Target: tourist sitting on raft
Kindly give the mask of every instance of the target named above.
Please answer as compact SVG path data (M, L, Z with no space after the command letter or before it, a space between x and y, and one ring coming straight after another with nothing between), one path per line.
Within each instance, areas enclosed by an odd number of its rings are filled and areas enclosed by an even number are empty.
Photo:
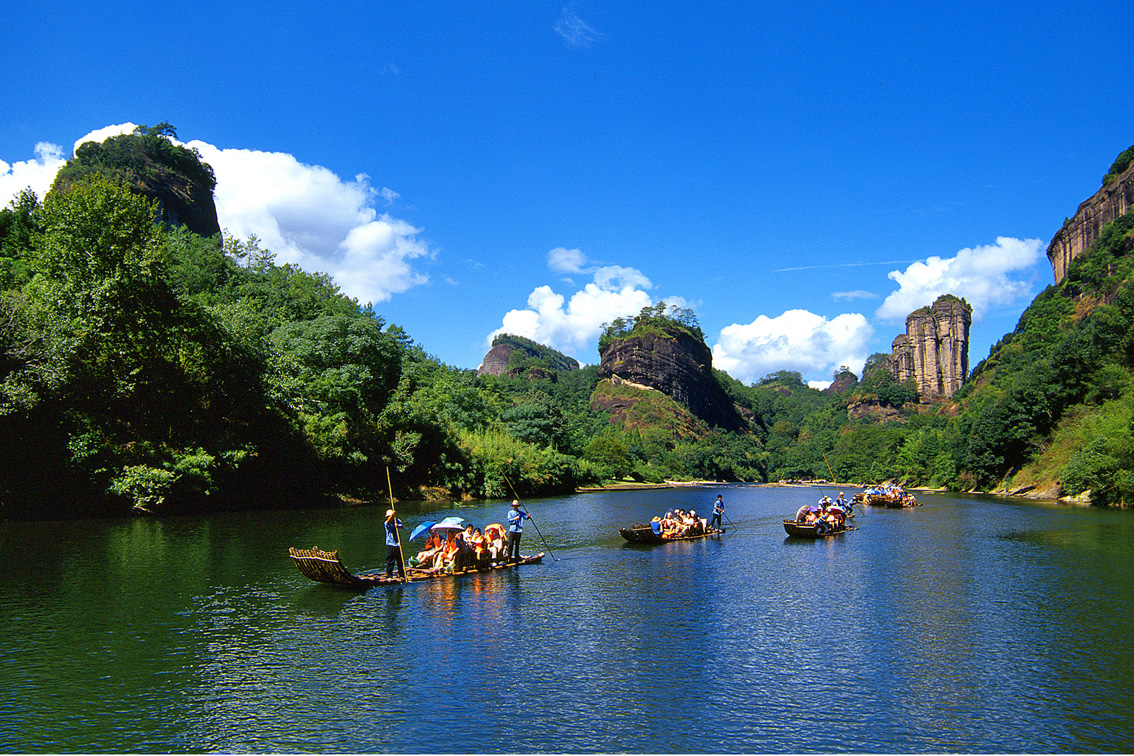
M420 552L409 559L409 564L421 571L432 573L441 572L453 573L471 569L487 569L503 560L505 550L503 526L496 524L487 526L484 532L470 524L462 531L449 531L443 540L437 531L430 534Z
M846 503L834 502L827 496L823 496L816 505L802 505L796 513L795 521L802 524L814 524L819 532L845 527L847 518L853 516L853 511Z
M702 535L706 533L707 521L697 516L695 511L686 512L680 509L668 510L664 517L654 517L650 524L655 534L667 539Z

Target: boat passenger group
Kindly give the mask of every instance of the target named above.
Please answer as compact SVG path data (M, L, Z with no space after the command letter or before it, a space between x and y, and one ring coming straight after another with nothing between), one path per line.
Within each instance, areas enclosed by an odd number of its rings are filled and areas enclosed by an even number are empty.
M655 516L649 524L656 536L667 539L696 536L710 533L721 528L721 520L724 510L723 496L718 495L713 510L713 516L711 520L697 517L695 509L687 512L680 508L668 510L664 516Z
M816 532L820 534L834 530L843 529L846 525L848 518L853 516L852 504L847 502L843 493L839 492L837 498L833 501L827 496L823 496L817 504L801 506L795 516L795 522L803 524L815 524Z
M410 566L420 573L433 574L443 572L450 574L470 569L487 569L499 565L520 562L520 544L524 519L530 519L530 515L520 507L520 501L513 501L507 517L507 529L501 524L490 524L482 530L470 524L461 525L461 518L447 518L439 523L426 523L411 535L411 541L427 529L429 534L423 548L408 560ZM399 578L405 579L406 573L403 557L403 546L398 529L402 525L392 509L386 511L385 538L387 548L386 577L391 578L396 570Z

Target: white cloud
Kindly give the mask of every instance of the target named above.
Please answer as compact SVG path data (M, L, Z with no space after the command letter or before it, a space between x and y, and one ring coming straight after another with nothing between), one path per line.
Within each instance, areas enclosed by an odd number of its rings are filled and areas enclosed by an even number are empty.
M41 141L34 146L35 159L25 161L18 161L12 164L0 160L0 207L7 207L10 201L30 187L41 201L46 195L58 171L66 162L60 146Z
M1023 240L1007 237L997 237L995 244L962 249L952 258L929 257L926 261L912 264L903 271L891 271L887 276L897 282L900 288L888 296L876 313L878 319L901 322L914 310L932 304L940 295L951 294L965 298L973 308L973 320L980 320L990 308L1013 304L1031 297L1035 265L1042 255L1043 242L1038 239ZM1023 274L1028 280L1020 279Z
M420 236L421 230L401 220L374 210L376 200L391 206L399 195L386 187L377 191L363 172L346 182L326 167L304 164L290 154L242 149L223 149L202 141L191 141L184 145L198 150L203 160L213 168L217 181L214 197L221 227L240 240L254 234L261 240L261 247L273 251L279 263L293 263L307 271L329 273L343 292L364 302L380 302L430 280L413 266L413 260L434 256ZM10 165L0 161L0 197L13 196L30 184L42 199L64 161L60 147L42 143L36 146L36 160ZM94 130L75 142L75 149L85 141L102 141L112 136L133 132L136 124L126 123Z
M547 252L547 263L549 268L555 272L568 273L578 273L583 272L583 266L586 262L586 256L578 249L567 249L563 247L558 247Z
M242 149L223 149L201 141L186 142L186 146L197 149L204 161L213 167L217 182L214 195L221 227L240 240L254 233L264 247L274 252L279 263L294 263L305 270L329 273L344 293L365 302L381 302L429 280L413 267L412 260L433 256L425 243L419 239L420 230L387 214L379 215L373 206L378 197L391 204L398 194L388 189L374 190L366 174L357 174L352 181L345 181L326 167L304 164L290 154Z
M545 285L537 288L528 296L526 309L514 309L505 314L501 326L488 336L488 342L501 333L509 333L525 337L573 356L585 362L588 351L594 348L603 325L619 317L632 317L653 303L647 291L653 285L639 270L618 266L605 266L594 269L594 282L588 283L568 299Z
M843 364L859 374L868 354L868 344L875 331L864 316L856 313L842 314L829 319L805 310L788 310L774 319L762 315L749 324L733 324L722 329L719 340L713 348L713 365L743 382L750 383L778 370L795 370L806 376L830 376Z

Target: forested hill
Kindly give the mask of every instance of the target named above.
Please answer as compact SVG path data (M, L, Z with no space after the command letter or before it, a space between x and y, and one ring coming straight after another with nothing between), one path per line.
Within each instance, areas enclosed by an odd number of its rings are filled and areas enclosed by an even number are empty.
M953 398L924 401L913 384L889 373L889 355L873 355L861 379L844 368L836 377L837 392L807 388L798 373L780 372L747 386L713 369L714 407L731 407L727 416L698 410L692 394L644 390L625 377L600 380L599 366L579 367L546 347L520 342L515 374L485 375L444 365L373 309L343 295L329 276L280 264L254 241L197 233L159 210L155 193L188 179L206 186L213 172L196 155L163 147L172 129L164 124L88 148L43 200L26 191L0 215L0 518L48 518L141 512L161 514L243 507L303 506L386 499L387 470L397 496L496 497L572 491L579 485L615 480L709 479L754 481L832 476L844 481L900 480L908 484L1075 495L1107 505L1134 501L1134 380L1134 295L1129 289L1132 217L1118 218L1072 263L1063 282L1044 291ZM696 352L704 342L692 313L653 307L608 329L606 347L639 326L684 335Z

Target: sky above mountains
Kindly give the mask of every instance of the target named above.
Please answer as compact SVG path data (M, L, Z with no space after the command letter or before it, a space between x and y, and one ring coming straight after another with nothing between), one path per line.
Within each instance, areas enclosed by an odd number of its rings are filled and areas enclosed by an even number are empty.
M0 122L0 204L30 185L41 197L77 143L165 121L215 169L220 225L240 239L254 233L281 261L332 274L337 283L449 365L476 368L496 332L517 333L594 364L602 325L661 300L695 311L718 366L746 383L783 369L823 383L843 364L858 373L869 354L888 351L908 314L946 292L965 297L974 309L970 363L975 366L1053 277L1045 247L1064 219L1097 190L1113 158L1134 143L1134 48L1126 37L1134 12L1129 3L1046 4L769 3L519 3L358 2L335 4L206 3L168 7L129 2L108 6L51 1L6 9L0 29L0 95L9 106Z

